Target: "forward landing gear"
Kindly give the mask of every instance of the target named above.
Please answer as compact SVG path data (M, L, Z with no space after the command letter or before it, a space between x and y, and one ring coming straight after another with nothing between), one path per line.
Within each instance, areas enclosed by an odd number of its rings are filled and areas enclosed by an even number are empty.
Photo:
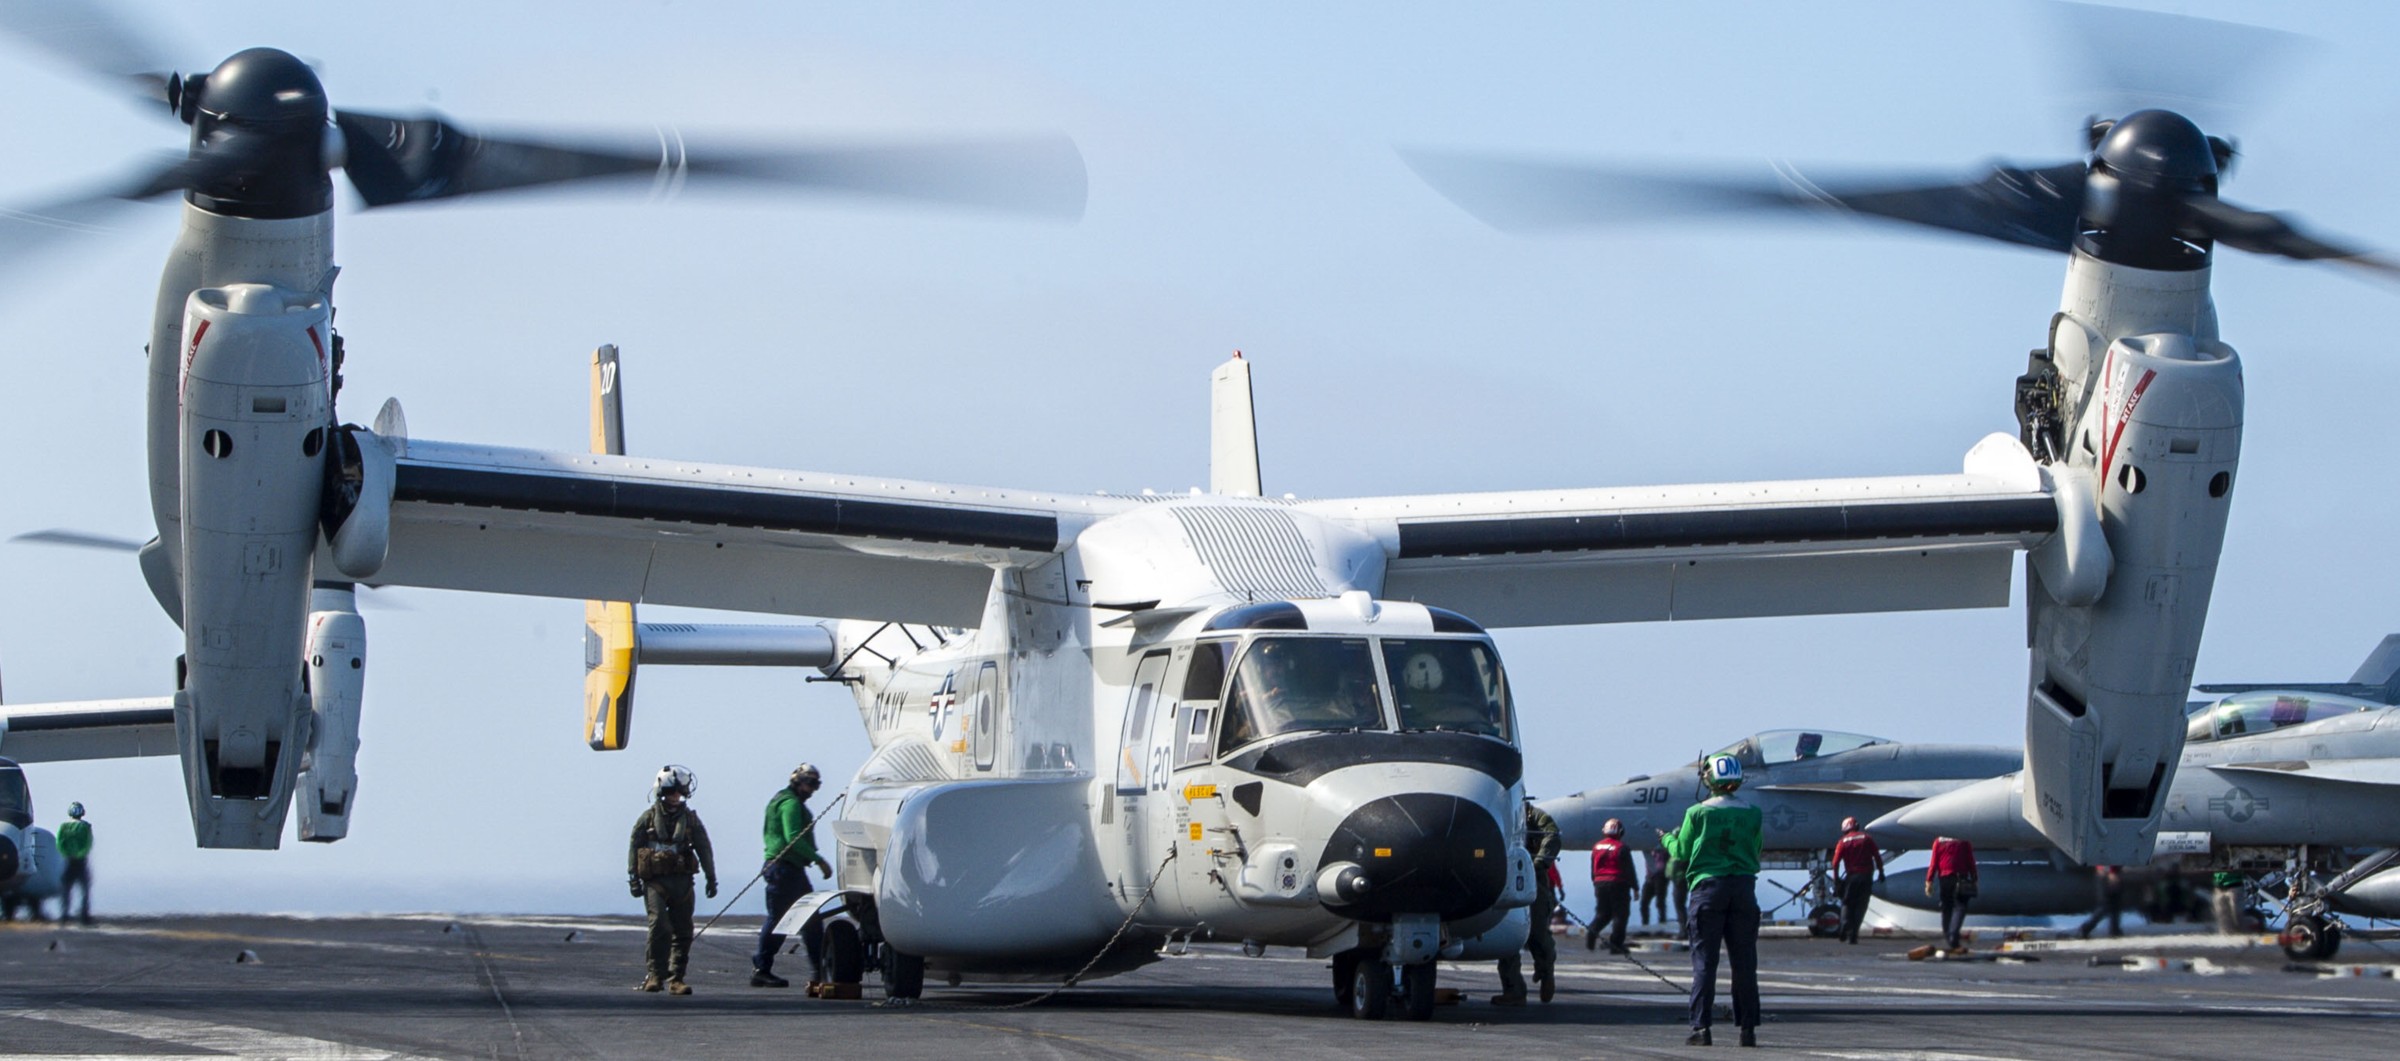
M2291 917L2280 934L2279 941L2287 956L2297 961L2319 961L2330 959L2338 951L2342 938L2342 927L2339 921L2315 915L2300 915Z
M1332 977L1336 1002L1356 1019L1381 1020L1393 1015L1393 1005L1397 1001L1400 1015L1412 1021L1430 1020L1437 998L1438 964L1431 961L1400 967L1395 984L1395 969L1372 950L1356 949L1332 955Z

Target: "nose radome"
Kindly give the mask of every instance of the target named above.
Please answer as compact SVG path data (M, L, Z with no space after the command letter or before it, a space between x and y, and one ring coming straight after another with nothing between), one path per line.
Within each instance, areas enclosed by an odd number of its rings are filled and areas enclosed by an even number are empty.
M1320 901L1335 914L1367 921L1388 921L1396 914L1434 914L1447 921L1485 912L1497 902L1505 884L1508 859L1504 836L1494 816L1477 802L1446 794L1410 793L1377 799L1354 810L1332 834L1319 864L1352 863L1361 868L1363 888L1337 896L1320 895Z

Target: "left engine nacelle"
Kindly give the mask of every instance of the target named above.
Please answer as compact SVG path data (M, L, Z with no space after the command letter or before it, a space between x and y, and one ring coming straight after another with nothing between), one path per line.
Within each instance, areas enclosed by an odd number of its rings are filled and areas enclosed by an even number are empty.
M175 699L177 737L200 847L270 849L278 846L312 719L296 661L303 647L331 417L328 356L330 308L323 297L264 285L246 284L195 291L186 302L180 423L182 613L186 643L184 670Z

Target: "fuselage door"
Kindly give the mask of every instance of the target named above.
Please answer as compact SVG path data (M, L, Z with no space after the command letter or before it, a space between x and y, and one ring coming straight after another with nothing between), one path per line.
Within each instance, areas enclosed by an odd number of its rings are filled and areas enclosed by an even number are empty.
M1149 760L1150 732L1154 712L1161 704L1164 678L1171 655L1166 649L1148 653L1137 666L1126 709L1120 744L1116 789L1120 794L1139 795L1149 786L1146 766Z

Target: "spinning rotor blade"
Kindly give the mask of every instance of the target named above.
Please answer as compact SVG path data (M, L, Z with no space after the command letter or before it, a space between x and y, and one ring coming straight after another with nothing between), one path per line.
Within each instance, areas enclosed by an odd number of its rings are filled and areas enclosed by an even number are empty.
M2143 108L2169 108L2219 131L2229 128L2318 42L2310 37L2262 27L2187 16L2082 3L2045 2L2047 36L2069 43L2056 56L2054 80L2072 86L2069 94L2083 114L2121 115Z
M2185 204L2196 230L2219 244L2255 253L2274 255L2301 261L2321 261L2369 270L2388 280L2400 280L2400 262L2357 248L2333 243L2300 231L2288 218L2278 214L2252 210L2212 198L2194 198Z
M141 102L153 105L170 104L171 65L141 35L102 4L53 0L0 0L0 31L12 34L30 45L94 77L126 83Z
M491 137L470 133L437 118L404 119L340 110L334 119L344 135L344 171L369 206L383 206L605 178L649 178L657 188L675 189L691 178L744 180L826 192L872 195L1002 209L1069 218L1080 216L1086 192L1082 158L1071 141L1059 137L912 145L871 145L710 153L694 153L672 132L647 146Z
M1967 181L1882 179L1814 181L1786 168L1773 177L1742 178L1629 172L1605 167L1500 158L1459 153L1418 151L1402 153L1419 175L1452 202L1495 227L1515 231L1611 224L1679 215L1824 212L1861 214L2042 249L2064 251L2072 245L2086 176L2086 166L2078 161L2034 169L1999 166L1981 178Z
M11 541L130 553L137 552L146 544L140 541L95 533L54 528L15 535Z

